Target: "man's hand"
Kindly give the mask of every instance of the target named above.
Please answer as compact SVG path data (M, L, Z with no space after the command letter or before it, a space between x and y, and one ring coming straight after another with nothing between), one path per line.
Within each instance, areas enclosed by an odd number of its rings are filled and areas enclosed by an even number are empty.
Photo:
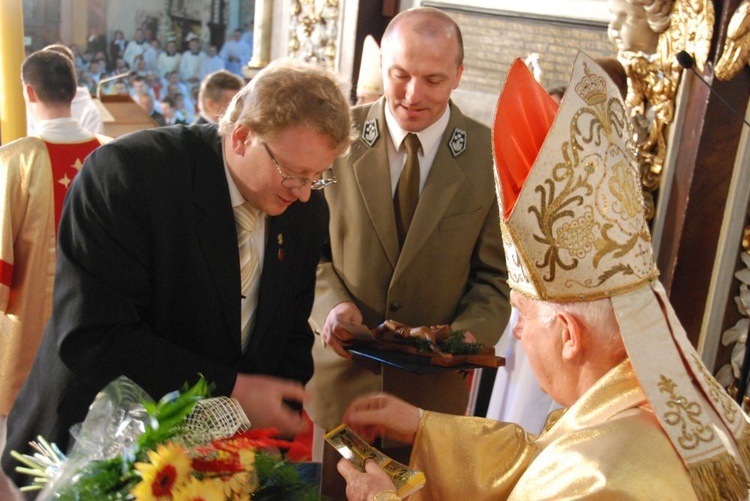
M466 329L463 333L463 341L467 343L477 343L477 339L476 338L471 331L467 330Z
M342 421L348 425L353 431L371 443L379 436L410 444L414 441L421 417L419 409L412 405L391 395L383 393L377 393L363 396L356 399L352 402L344 413Z
M297 382L266 375L260 375L238 374L236 382L231 397L237 399L254 428L267 428L274 427L280 429L280 435L285 438L291 438L303 429L305 424L299 412L285 404L284 400L302 403L305 395L303 385Z
M386 473L372 460L365 461L365 473L359 471L346 459L341 459L336 466L338 470L345 480L347 484L346 493L348 501L370 501L377 493L390 490L395 491L394 485Z
M354 335L339 325L341 321L348 322L359 325L362 324L363 318L361 313L354 303L350 302L342 302L332 308L326 318L321 334L324 344L331 347L339 356L346 358L352 358L350 353L344 349L341 341L350 341Z

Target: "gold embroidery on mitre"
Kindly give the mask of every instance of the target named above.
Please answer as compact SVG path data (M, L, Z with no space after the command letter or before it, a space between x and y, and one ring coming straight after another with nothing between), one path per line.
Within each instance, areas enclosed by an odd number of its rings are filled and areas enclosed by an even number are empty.
M511 228L501 221L500 225L506 260L508 279L510 283L518 284L522 290L531 293L534 287L526 271L527 267L522 261L522 257L520 254L520 247L511 243L517 241Z
M512 214L507 223L510 228L518 230L520 238L512 240L520 255L529 257L520 260L521 264L533 265L526 270L528 280L537 286L537 296L541 299L566 300L563 298L590 299L609 296L639 287L656 277L649 231L643 216L643 205L629 124L624 104L611 83L584 63L576 69L570 86L576 93L563 101L556 121L549 133L519 197L518 205L527 207L526 214ZM517 285L510 276L511 287Z
M591 73L585 61L583 64L585 75L575 87L576 92L588 105L593 106L603 102L606 100L607 90L606 80L600 76Z
M735 424L738 414L739 407L729 396L724 389L710 374L700 360L695 354L691 354L693 361L692 367L697 367L701 374L694 375L698 378L700 378L705 385L701 385L708 390L706 393L710 400L716 404L715 408L718 412L720 407L722 416L728 424Z
M572 221L563 223L557 231L556 245L562 249L566 250L571 258L583 259L594 247L595 238L594 230L598 225L594 219L591 207L586 207L582 216Z
M664 412L662 419L664 423L674 427L679 427L680 435L677 440L680 446L687 450L694 450L703 442L707 443L714 440L714 432L711 426L703 422L702 409L698 402L692 402L683 396L676 393L677 386L673 381L662 374L658 386L660 391L669 395L665 405L673 410Z

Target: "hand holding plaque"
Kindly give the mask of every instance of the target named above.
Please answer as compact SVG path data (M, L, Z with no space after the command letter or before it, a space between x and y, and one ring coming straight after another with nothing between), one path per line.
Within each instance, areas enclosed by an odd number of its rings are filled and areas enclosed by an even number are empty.
M363 438L354 433L348 426L342 424L325 435L326 441L339 451L341 455L355 466L361 472L365 472L365 461L371 460L384 470L393 483L399 496L403 498L422 488L426 482L424 474L392 459L366 442Z
M429 366L471 368L466 365L490 367L498 367L504 364L504 358L495 356L493 347L487 347L477 342L469 331L453 331L449 325L441 325L412 327L394 320L387 320L371 331L360 325L351 325L352 338L342 342L346 348L358 354L364 354L364 351L395 352L418 356L429 360Z

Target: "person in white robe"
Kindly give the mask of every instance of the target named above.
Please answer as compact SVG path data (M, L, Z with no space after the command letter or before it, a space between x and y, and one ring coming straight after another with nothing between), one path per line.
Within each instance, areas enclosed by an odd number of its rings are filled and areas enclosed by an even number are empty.
M218 55L225 61L225 66L227 70L243 78L242 69L249 61L252 56L252 48L242 40L243 30L237 29L232 34L231 38L225 42Z

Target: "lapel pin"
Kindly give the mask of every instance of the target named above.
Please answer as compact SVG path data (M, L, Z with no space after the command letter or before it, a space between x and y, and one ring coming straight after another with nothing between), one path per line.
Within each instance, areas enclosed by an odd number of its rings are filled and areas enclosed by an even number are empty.
M283 245L283 235L284 234L280 233L277 236L277 242L279 246L277 257L279 261L284 261L284 249L280 247Z

